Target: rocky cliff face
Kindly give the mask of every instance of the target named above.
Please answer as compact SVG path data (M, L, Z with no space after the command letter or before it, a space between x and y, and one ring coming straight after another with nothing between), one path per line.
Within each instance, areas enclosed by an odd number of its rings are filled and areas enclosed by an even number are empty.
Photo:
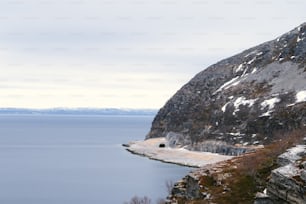
M193 150L218 152L225 154L237 154L244 152L243 147L268 143L275 139L272 135L274 131L294 129L306 125L306 22L298 27L274 40L262 44L214 64L198 74L179 90L159 111L152 124L151 130L146 138L167 137L172 145L183 146Z
M289 149L278 157L278 163L281 167L274 170L271 173L270 179L268 183L267 188L264 193L258 193L254 204L269 204L278 203L282 204L293 203L306 203L306 149L306 145L298 145Z

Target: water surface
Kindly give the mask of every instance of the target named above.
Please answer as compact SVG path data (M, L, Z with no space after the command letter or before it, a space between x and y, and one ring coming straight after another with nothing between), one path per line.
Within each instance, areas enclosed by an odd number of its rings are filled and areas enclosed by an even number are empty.
M124 150L121 144L133 140L142 140L149 130L153 116L71 116L25 115L0 115L0 203L13 204L65 204L69 203L78 204L96 204L111 204L122 203L135 195L142 196L149 196L154 201L167 195L165 181L170 180L177 180L184 176L191 168L162 163L131 154Z

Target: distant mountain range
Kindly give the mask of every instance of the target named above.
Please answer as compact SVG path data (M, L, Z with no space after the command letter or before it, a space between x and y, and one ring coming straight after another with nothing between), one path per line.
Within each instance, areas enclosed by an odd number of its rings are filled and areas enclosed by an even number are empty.
M155 115L157 112L157 110L151 109L128 109L106 108L97 109L93 108L60 108L42 109L38 109L16 108L0 108L0 114L30 114L37 115L41 114L46 115Z

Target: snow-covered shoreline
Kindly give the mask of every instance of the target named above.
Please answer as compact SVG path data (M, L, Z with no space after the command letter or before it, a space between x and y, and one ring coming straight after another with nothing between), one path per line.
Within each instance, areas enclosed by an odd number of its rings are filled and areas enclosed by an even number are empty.
M166 138L153 138L148 140L131 142L123 146L127 146L126 150L134 154L140 155L156 160L164 162L169 163L192 167L200 167L209 164L211 164L226 160L233 158L233 156L220 155L215 153L205 152L200 152L190 151L186 149L182 148L159 147L160 144L166 144Z

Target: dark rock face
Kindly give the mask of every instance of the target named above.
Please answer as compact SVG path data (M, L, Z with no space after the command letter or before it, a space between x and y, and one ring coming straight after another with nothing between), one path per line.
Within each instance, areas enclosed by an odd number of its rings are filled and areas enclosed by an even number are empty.
M266 144L276 139L271 136L274 131L295 129L306 124L306 22L298 27L275 40L267 42L219 62L199 73L178 91L160 110L153 121L152 127L146 138L165 137L169 134L179 135L179 145L195 150L207 150L207 141L222 142L222 147L217 152L228 154L240 154L234 150L224 150L225 146L234 147L232 146L246 147L250 145Z

